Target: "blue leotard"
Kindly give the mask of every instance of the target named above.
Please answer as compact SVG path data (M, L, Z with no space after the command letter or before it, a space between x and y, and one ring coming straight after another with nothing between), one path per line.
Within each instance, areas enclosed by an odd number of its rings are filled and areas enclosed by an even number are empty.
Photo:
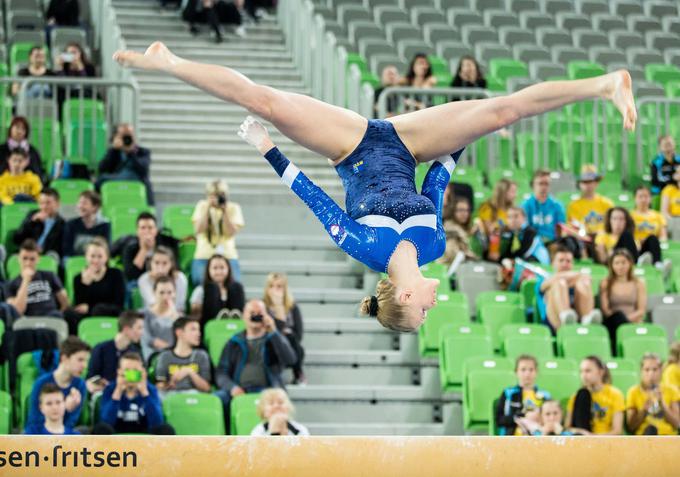
M437 159L430 168L423 183L422 194L417 193L414 180L416 161L401 141L390 122L382 120L369 120L367 131L359 146L336 167L345 187L347 212L309 179L275 147L266 153L266 158L281 178L312 211L322 224L332 239L342 250L375 271L386 272L391 257L399 243L404 240L413 244L417 250L419 266L428 263L440 257L444 252L446 239L442 224L443 196L451 174L462 151Z

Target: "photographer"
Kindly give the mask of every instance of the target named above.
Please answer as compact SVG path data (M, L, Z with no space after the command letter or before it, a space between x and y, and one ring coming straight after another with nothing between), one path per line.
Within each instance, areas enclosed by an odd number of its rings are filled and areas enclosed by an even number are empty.
M154 205L154 197L149 174L151 158L151 151L138 145L132 125L125 123L117 125L116 131L112 139L112 143L105 156L99 164L99 177L95 185L98 191L103 183L110 180L130 180L143 182L147 192L147 201L149 205Z
M192 264L191 276L193 285L198 285L202 282L208 260L214 255L221 255L228 259L233 277L236 281L240 281L240 270L235 241L235 235L244 227L244 221L240 205L229 200L227 184L221 180L216 180L206 185L207 200L202 200L197 203L192 218L196 239L196 250Z

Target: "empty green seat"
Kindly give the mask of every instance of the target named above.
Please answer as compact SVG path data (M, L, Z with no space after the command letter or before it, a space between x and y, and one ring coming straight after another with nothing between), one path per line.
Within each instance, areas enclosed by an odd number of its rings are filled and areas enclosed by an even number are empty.
M581 79L599 76L606 73L605 67L597 63L585 61L572 61L568 63L567 68L568 75L570 79Z
M168 423L173 426L177 435L224 435L225 431L222 401L215 395L208 393L172 393L163 398L163 411Z
M634 275L644 280L648 296L649 295L662 295L666 293L666 288L662 271L653 266L646 266L642 267L636 267L634 270Z
M439 365L441 386L444 392L460 392L463 382L463 368L467 359L479 356L493 356L493 348L491 339L483 325L472 323L454 325L446 325L440 329L440 342Z
M214 319L208 321L205 326L204 333L204 342L211 358L213 365L217 366L224 347L231 337L240 332L245 328L244 321L235 319Z
M12 399L10 394L4 391L0 390L0 435L6 435L11 433L12 429L12 405Z
M179 245L179 252L178 250L179 259L178 260L180 269L188 274L190 271L191 264L195 253L196 247L196 241L188 241L186 242L181 242Z
M473 189L484 188L484 178L482 172L475 169L464 167L456 167L453 174L451 176L451 182L463 183L467 184L473 187Z
M438 305L428 311L427 318L419 330L419 342L420 354L425 357L438 356L440 340L440 330L445 326L462 322L470 322L467 302L446 302L437 304Z
M260 393L247 393L235 397L230 401L231 429L231 435L249 435L252 430L260 421L259 417L255 419L257 415L256 409L260 398Z
M499 396L503 389L516 384L516 377L513 371L513 364L505 358L483 357L474 357L467 360L464 365L463 402L463 414L464 428L468 430L481 429L487 430L491 417L491 409L493 401Z
M88 190L94 190L94 186L92 182L84 179L58 179L51 182L51 187L58 191L60 196L60 203L65 204L72 205L76 204L81 193Z
M530 180L530 175L525 170L516 168L514 169L504 169L496 168L491 170L488 175L490 184L495 184L501 179L507 179L516 182L518 186L522 186L526 187Z
M43 271L48 271L57 274L58 272L58 261L51 255L44 255L39 258L37 269ZM13 279L20 275L21 270L18 255L14 255L10 256L7 262L7 274L9 279Z
M617 350L619 355L633 360L639 363L639 358L644 354L646 345L652 348L645 351L659 353L663 360L667 355L667 334L665 329L661 326L649 323L641 323L637 324L629 323L618 327L616 333ZM626 355L626 348L623 344L630 342L628 349L630 355ZM663 350L659 348L662 339L664 343Z
M70 300L74 301L74 278L87 266L87 262L84 256L72 256L67 259L65 263L64 270L65 281L64 285Z
M624 358L609 358L605 363L612 377L612 385L616 387L626 395L627 391L631 387L640 383L640 378L639 373L640 365L632 360Z
M522 354L528 354L533 356L540 360L554 357L553 345L550 331L545 325L524 323L522 324L511 324L503 326L500 331L503 352L506 357L513 359Z
M532 174L536 169L543 168L554 170L561 168L559 157L560 153L559 143L555 137L550 137L546 139L541 138L537 141L535 137L532 133L518 133L516 137L518 160L518 166L527 172L527 174ZM547 150L547 155L543 152Z
M129 235L135 235L136 231L137 214L128 214L119 212L117 213L111 213L111 240L114 242L124 236ZM129 210L136 210L134 207Z
M89 164L89 169L96 169L99 161L104 157L108 146L108 124L98 120L94 122L86 119L82 122L75 119L69 122L64 121L64 132L66 147L66 155L69 157L77 157L86 158Z
M104 212L107 214L111 211L113 211L113 207L123 207L136 208L140 210L147 206L146 188L142 182L136 181L106 181L101 188L101 194Z
M14 203L16 204L5 205L0 208L0 239L7 249L8 254L14 251L18 248L14 245L13 238L13 233L21 224L29 212L38 209L37 204L33 203Z
M163 227L168 230L169 230L173 237L180 239L194 235L194 231L193 224L191 220L195 205L193 204L173 204L165 207L163 211Z
M674 65L655 63L645 65L645 76L647 81L657 83L665 87L667 83L680 81L680 68Z
M62 133L59 121L48 117L48 118L33 119L29 118L31 126L31 131L30 142L40 153L43 163L43 167L48 173L51 171L55 161L62 159L63 155Z
M579 372L579 363L575 360L567 358L552 358L545 360L539 360L539 371L537 377L537 385L542 388L550 392L552 398L560 402L570 397L575 391L581 387Z
M558 353L564 357L580 360L587 356L592 355L600 356L605 359L611 357L611 348L610 341L607 329L601 325L591 325L587 326L572 324L559 327L557 331L557 343Z
M478 294L476 298L477 312L477 319L486 326L492 339L494 345L494 349L500 349L502 344L502 338L500 332L505 325L512 324L526 323L526 315L522 303L521 294L514 292L486 291Z
M508 58L492 58L489 63L489 71L491 76L496 78L503 84L504 88L508 79L515 77L528 77L529 75L528 67L524 62Z
M106 119L105 105L103 101L95 99L79 98L73 98L64 101L62 106L63 114L63 121L65 125L73 121L90 120L94 119L100 122L104 122Z
M118 319L114 317L90 317L82 320L78 323L78 337L87 343L92 347L104 341L110 340L114 338L118 331Z

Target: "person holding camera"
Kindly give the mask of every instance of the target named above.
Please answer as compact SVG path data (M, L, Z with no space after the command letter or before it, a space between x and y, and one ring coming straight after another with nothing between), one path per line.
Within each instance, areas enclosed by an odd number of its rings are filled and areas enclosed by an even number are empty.
M55 62L55 71L60 75L68 77L95 77L96 73L94 65L88 61L87 55L80 44L75 42L71 42L66 47L65 51L57 56ZM71 96L75 96L72 89Z
M249 300L244 309L243 318L246 330L233 336L226 344L221 355L216 372L217 395L223 402L226 429L229 429L229 418L230 402L232 398L245 393L259 392L266 388L275 387L283 388L282 370L296 363L296 355L285 336L278 331L274 320L267 312L265 304L260 300Z
M156 387L148 381L148 375L143 363L141 355L135 352L126 352L119 360L116 380L108 384L104 390L101 400L99 422L94 426L93 433L97 435L120 433L143 433L165 435L175 435L174 429L164 421L161 403Z
M198 202L193 213L192 220L196 237L196 250L192 264L191 276L193 285L197 286L202 282L208 260L214 255L221 255L229 260L231 272L236 281L240 281L240 270L235 241L235 236L245 225L243 215L239 204L229 200L228 185L222 180L216 180L209 183L206 187L207 199Z
M151 158L151 151L137 144L133 126L127 123L122 123L117 126L111 142L111 146L99 164L99 177L95 185L98 191L103 183L110 180L130 180L143 182L147 192L147 201L149 205L154 205L154 196L149 174Z

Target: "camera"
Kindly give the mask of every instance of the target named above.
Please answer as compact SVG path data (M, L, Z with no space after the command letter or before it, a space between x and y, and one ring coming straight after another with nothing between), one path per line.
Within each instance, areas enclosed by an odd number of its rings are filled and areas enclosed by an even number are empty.
M66 53L61 53L60 56L63 62L68 63L69 63L75 60L75 55L71 53L65 52Z
M131 146L134 142L134 140L132 136L128 134L122 136L122 141L124 146L127 147Z
M218 205L222 206L226 205L227 201L227 198L225 194L219 194L217 197L217 201Z
M251 322L256 323L262 323L263 321L263 315L261 314L255 314L250 317Z
M142 375L141 371L136 369L128 369L124 370L124 376L125 380L129 383L138 383L141 381Z

